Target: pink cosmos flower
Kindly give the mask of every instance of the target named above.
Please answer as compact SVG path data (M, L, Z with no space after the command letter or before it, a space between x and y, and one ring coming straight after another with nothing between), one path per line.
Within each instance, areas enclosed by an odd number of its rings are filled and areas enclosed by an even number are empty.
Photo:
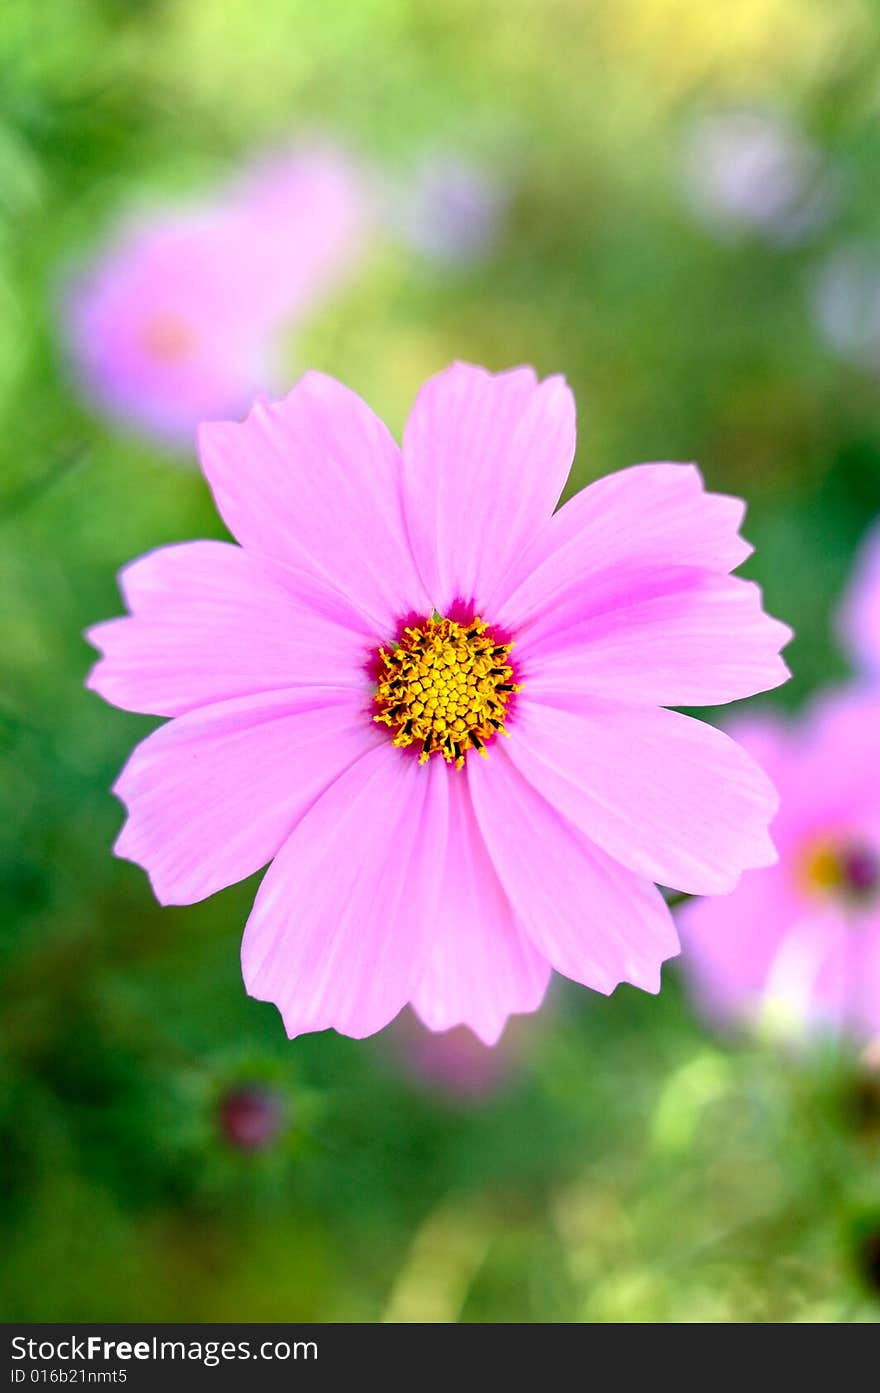
M853 577L841 608L839 623L842 638L860 673L873 681L880 679L880 524L874 523L860 549Z
M199 206L158 210L126 224L94 265L77 276L66 292L63 317L72 365L81 389L109 416L171 444L189 446L201 420L246 411L257 393L272 387L276 374L276 332L283 323L303 314L348 272L363 241L363 202L354 170L342 156L317 146L268 159L247 172L232 188Z
M88 637L104 653L88 684L119 707L173 718L136 748L114 788L129 812L115 851L146 868L161 903L194 903L271 862L247 925L241 958L248 991L279 1006L290 1035L330 1027L360 1038L385 1026L408 1001L435 1031L465 1022L487 1043L496 1040L508 1015L538 1007L552 968L607 994L622 980L657 992L662 961L678 951L674 923L656 882L703 894L729 892L742 872L775 859L767 828L778 801L766 774L727 734L665 707L726 702L784 682L788 672L778 654L790 631L764 614L757 586L729 574L751 550L738 534L743 503L705 492L696 467L673 464L640 465L593 483L554 514L575 449L575 403L563 380L456 364L425 383L406 424L402 450L361 399L331 378L308 372L282 402L258 404L244 423L209 423L200 430L201 463L222 517L240 545L208 540L159 549L125 568L120 583L131 616L101 624Z
M789 724L779 717L753 717L731 727L737 741L760 761L778 787L782 806L772 828L780 859L772 868L748 871L733 894L718 899L692 902L679 910L684 965L698 1001L715 1021L761 1022L797 1036L823 1030L868 1039L880 1032L880 793L880 695L855 689L826 696L801 722Z

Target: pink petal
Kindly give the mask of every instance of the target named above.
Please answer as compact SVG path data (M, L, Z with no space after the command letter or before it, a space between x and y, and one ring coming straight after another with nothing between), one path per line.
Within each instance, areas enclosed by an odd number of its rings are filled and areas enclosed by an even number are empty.
M780 787L791 760L792 728L780 713L752 705L725 723L724 728L729 735L752 755L776 786Z
M750 1003L754 1014L767 1013L781 1024L800 1032L817 1026L836 1031L847 1026L854 985L858 979L855 945L847 933L844 916L832 906L817 905L804 908L786 933L775 935L775 944L758 997Z
M290 1035L331 1027L360 1039L384 1027L411 997L423 972L440 894L445 855L449 770L437 759L424 766L385 741L338 778L301 821L266 874L245 931L242 960L245 983L253 996L276 1003Z
M261 691L313 684L366 689L364 665L377 640L369 624L349 602L304 576L285 571L228 543L203 541L162 548L135 561L121 573L121 588L134 616L98 624L87 633L88 640L106 656L94 666L86 685L124 709L172 717L206 704Z
M878 845L876 730L880 724L880 698L869 691L850 688L823 694L797 724L785 724L778 718L750 715L731 724L731 734L759 759L779 787L783 800L772 830L781 856L777 866L745 875L732 895L692 903L679 910L684 965L699 1005L715 1020L756 1018L768 1013L773 1024L800 1032L828 1028L866 1039L880 1029L880 916L868 906L812 891L803 874L805 861L817 847L837 842Z
M263 152L225 195L230 207L236 209L242 224L242 240L249 264L249 297L254 315L262 315L272 325L295 318L297 323L350 272L368 249L370 239L369 190L363 174L344 149L324 140Z
M575 410L572 396L562 377L552 377L539 384L532 369L522 368L494 376L477 367L458 362L422 386L403 433L407 525L414 552L434 606L444 614L454 599L483 601L538 527L550 518L569 473L575 446Z
M880 1018L878 991L880 986L880 921L876 915L852 924L845 912L816 914L814 924L799 926L798 942L783 945L782 954L790 945L798 956L807 958L808 970L799 982L787 963L778 960L773 966L768 984L770 992L786 992L795 1007L801 1007L807 1023L866 1041L875 1038ZM807 956L812 948L813 960Z
M780 865L744 874L732 894L695 900L683 905L676 913L682 948L681 964L699 1004L708 1016L717 1020L744 1019L759 1010L769 968L783 938L789 933L803 906L791 889L789 870Z
M340 773L383 740L358 693L316 687L263 694L220 703L180 717L159 728L133 751L114 788L130 814L114 848L117 854L146 868L158 900L165 904L190 904L255 872L273 857L305 812Z
M735 742L715 728L664 708L632 707L593 698L574 699L568 710L564 693L552 705L519 698L507 750L519 770L553 806L610 855L639 874L662 884L697 894L727 893L744 870L773 863L777 855L767 831L778 804L778 796L763 771Z
M449 771L449 825L446 860L436 920L431 929L428 961L411 1002L426 1026L440 1032L459 1024L468 1025L487 1046L496 1043L510 1014L536 1010L543 998L549 977L549 966L519 926L487 853L473 812L466 774Z
M802 720L781 732L775 750L755 745L754 731L746 725L743 742L767 770L783 795L779 817L774 826L774 837L781 850L794 841L824 836L833 830L876 827L880 818L877 791L880 774L880 745L876 733L880 725L880 693L874 687L851 684L845 687L826 689L809 704ZM738 722L730 732L739 741L741 728Z
M689 565L723 573L733 570L751 553L751 547L737 534L746 507L739 499L705 492L699 470L692 464L657 463L633 466L595 481L566 503L523 551L515 566L486 603L499 623L517 629L544 611L564 603L573 586L582 592L589 578L622 568L633 572Z
M468 771L478 822L504 887L532 940L557 971L601 992L610 993L623 980L652 992L660 991L660 964L680 951L672 917L659 891L611 859L553 808L517 771L505 748L493 751L489 761L471 761Z
M798 1035L832 1031L870 1040L880 1022L877 993L880 982L880 937L877 920L851 922L842 907L820 902L798 904L790 898L788 914L773 918L773 890L764 894L763 910L753 922L724 912L726 900L707 902L705 915L698 913L702 906L686 906L689 912L683 925L684 958L698 999L710 1017L753 1022L764 1017L778 1027ZM722 915L707 912L716 903L722 906ZM711 932L720 942L709 941Z
M874 913L869 924L860 925L855 932L862 935L861 942L857 943L856 983L856 998L853 1004L853 1016L864 1037L870 1040L876 1039L880 1033L880 915Z
M880 524L875 524L868 534L860 549L853 577L842 605L839 623L842 636L859 669L867 676L876 679L880 674Z
M386 428L357 395L322 373L308 372L282 402L258 402L244 423L214 422L202 426L198 437L202 466L224 521L243 546L277 561L308 569L360 606L383 636L391 636L400 616L410 612L430 613L430 605L409 551L402 511L400 452Z
M778 651L792 637L789 629L763 612L760 588L751 582L690 567L679 567L609 579L607 586L595 585L595 578L571 589L564 605L539 615L517 638L517 658L521 675L532 698L553 690L604 696L626 702L666 705L713 705L739 699L781 684L790 674Z

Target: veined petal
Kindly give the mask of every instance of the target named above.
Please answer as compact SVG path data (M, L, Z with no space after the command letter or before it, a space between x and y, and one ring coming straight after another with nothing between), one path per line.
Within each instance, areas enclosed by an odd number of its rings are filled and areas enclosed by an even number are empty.
M542 692L564 691L656 705L714 705L743 698L782 684L790 674L778 651L792 637L789 629L763 612L761 590L752 582L691 567L676 567L634 577L620 576L613 585L572 587L564 605L541 614L517 637L517 665L531 697L539 698Z
M411 997L424 970L431 932L435 923L445 857L449 771L438 759L424 766L383 739L381 747L371 751L338 778L299 823L266 874L245 931L242 952L243 975L250 995L277 1004L290 1036L330 1027L359 1039L384 1027Z
M122 709L173 717L207 704L262 691L314 684L366 690L364 665L377 641L368 621L348 601L307 577L287 572L229 543L201 541L161 548L132 563L121 573L120 584L133 615L96 625L85 635L104 655L89 675L86 685Z
M246 548L280 562L306 568L361 607L384 637L390 637L397 619L408 612L430 613L430 604L409 549L403 515L400 451L384 425L357 395L323 373L308 372L282 402L258 402L243 423L213 422L200 427L199 444L202 466L220 512L231 532Z
M466 773L449 771L449 829L441 895L431 935L427 962L411 1002L426 1026L439 1032L460 1024L468 1025L487 1046L496 1043L510 1014L533 1011L541 1004L549 977L550 967L523 931L502 888L475 819Z
M486 602L502 625L517 630L540 614L564 604L573 587L583 593L586 582L610 571L643 572L659 568L693 566L726 574L740 565L753 549L738 534L746 506L740 499L706 492L699 470L693 464L657 463L630 467L595 481L569 500L537 534Z
M339 773L384 741L365 710L369 700L359 693L315 687L260 694L205 707L166 723L135 748L113 789L129 812L114 849L118 855L145 867L160 903L190 904L257 871L273 857L305 812Z
M655 993L660 989L660 964L680 951L673 919L658 889L613 860L551 806L517 770L504 745L487 762L476 761L467 769L479 827L514 909L534 943L558 972L608 995L623 980Z
M551 706L549 696L539 703L521 696L507 751L520 772L552 805L613 858L649 880L695 894L724 894L731 890L744 870L774 863L777 854L767 830L779 804L775 789L754 760L730 738L710 725L663 708L626 706L596 698L568 699L561 693Z
M571 392L561 377L552 377L539 384L532 369L522 368L496 375L468 364L458 363L426 382L417 398L405 428L403 449L407 524L415 556L434 605L442 614L455 599L474 600L480 605L540 525L550 518L569 473L575 449L575 409Z

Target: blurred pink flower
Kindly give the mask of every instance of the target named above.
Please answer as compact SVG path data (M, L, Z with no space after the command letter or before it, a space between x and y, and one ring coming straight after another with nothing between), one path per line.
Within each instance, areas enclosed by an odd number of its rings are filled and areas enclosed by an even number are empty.
M797 242L825 223L836 202L836 190L821 155L779 114L746 109L709 113L696 120L688 133L683 150L682 171L685 194L695 215L711 230L719 234L752 231L780 244Z
M654 881L699 893L727 893L745 868L768 864L776 856L767 832L777 794L755 762L723 732L663 707L726 702L782 683L789 674L778 654L790 631L764 614L756 585L729 575L751 550L738 534L743 503L706 492L693 465L640 465L592 484L554 514L575 453L575 403L563 380L456 364L424 385L406 424L402 451L360 398L329 377L308 372L282 402L258 404L244 423L211 423L200 430L201 461L222 517L240 545L207 541L162 548L125 568L120 583L132 616L99 625L88 637L104 653L88 684L120 707L174 718L135 749L115 788L130 813L115 851L145 867L162 903L193 903L272 861L245 931L242 968L251 994L278 1004L290 1035L331 1026L357 1037L379 1030L409 1001L432 1030L466 1022L486 1043L496 1040L508 1015L539 1006L551 968L608 994L622 979L657 992L662 961L678 951L672 917Z
M712 1018L770 1026L797 1036L823 1030L869 1039L880 1031L880 746L880 696L856 689L836 692L820 700L804 720L791 725L776 717L752 717L730 727L736 739L763 765L779 790L782 805L772 828L780 860L771 868L747 872L732 895L685 905L678 913L683 947L682 963L698 1001Z
M494 1048L484 1043L463 1026L437 1032L427 1029L407 1010L395 1022L383 1041L399 1072L421 1091L438 1095L462 1104L481 1103L503 1091L521 1068L521 1050L514 1039L516 1031L509 1026L501 1043ZM524 1018L517 1018L511 1026L518 1025Z
M270 389L276 378L276 333L282 325L303 315L349 271L364 242L365 207L353 167L340 154L316 146L269 158L250 169L212 202L193 207L164 209L128 223L92 266L75 277L64 296L64 325L74 372L84 392L107 414L128 426L184 447L194 443L195 428L205 419L245 412L258 392Z
M271 324L280 318L301 317L343 281L363 257L373 219L372 199L365 176L347 154L327 144L317 143L269 154L251 164L229 190L229 202L251 221L251 281L258 311Z
M843 601L839 617L839 628L845 645L862 675L874 681L880 679L880 521L869 530L859 552L852 580Z

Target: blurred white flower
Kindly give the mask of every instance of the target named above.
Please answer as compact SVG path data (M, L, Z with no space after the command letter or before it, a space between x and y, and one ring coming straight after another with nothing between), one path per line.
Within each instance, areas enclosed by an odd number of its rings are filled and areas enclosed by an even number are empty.
M689 129L682 151L682 181L684 194L695 216L710 230L720 236L752 232L782 245L801 241L826 223L836 203L836 182L822 156L782 116L751 110L735 110L704 115Z
M871 371L880 370L880 245L854 244L836 249L819 268L811 287L811 302L817 329L828 346L841 357Z
M394 180L387 194L387 215L390 228L411 249L427 260L443 266L465 265L483 259L494 250L501 238L510 199L509 190L504 180L485 165L451 152L433 152L424 156L408 175Z

